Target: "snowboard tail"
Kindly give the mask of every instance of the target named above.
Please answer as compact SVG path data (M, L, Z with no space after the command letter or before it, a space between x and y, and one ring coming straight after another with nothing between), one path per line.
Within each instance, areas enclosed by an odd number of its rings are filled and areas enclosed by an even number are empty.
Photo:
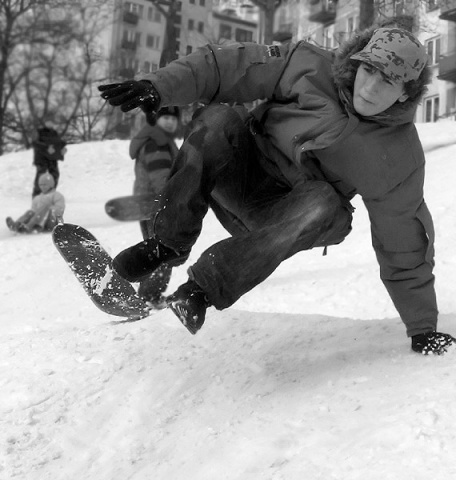
M159 197L154 194L144 194L142 195L133 195L114 198L105 203L105 212L112 218L119 221L136 221L152 219L157 212L159 207Z
M116 316L132 318L144 318L150 314L151 309L137 294L133 286L114 271L112 267L112 258L93 235L81 226L66 223L57 225L52 232L52 236L54 244L93 303L104 312Z

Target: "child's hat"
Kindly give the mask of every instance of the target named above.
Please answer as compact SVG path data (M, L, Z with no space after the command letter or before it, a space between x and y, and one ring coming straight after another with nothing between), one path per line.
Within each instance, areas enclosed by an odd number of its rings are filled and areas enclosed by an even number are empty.
M160 108L156 114L157 119L162 116L168 115L169 116L174 116L178 118L180 113L179 108L174 106L167 106L169 107L164 107Z
M40 175L38 180L38 184L41 188L43 187L54 188L55 184L55 182L54 178L51 174L47 172Z
M428 58L425 48L414 35L406 30L398 28L379 28L374 31L370 40L363 50L362 50L349 58L362 61L376 68L393 81L402 81L406 82L417 79L426 65Z

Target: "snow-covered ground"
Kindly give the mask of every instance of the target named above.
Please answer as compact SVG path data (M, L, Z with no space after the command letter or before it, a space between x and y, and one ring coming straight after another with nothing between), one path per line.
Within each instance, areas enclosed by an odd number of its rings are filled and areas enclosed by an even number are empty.
M426 357L411 352L405 330L378 277L378 269L370 243L367 215L358 198L353 233L341 246L331 247L324 258L321 249L300 253L286 262L265 282L222 313L210 308L204 328L193 337L167 309L137 323L121 323L95 309L53 246L50 235L15 236L0 224L0 479L24 480L419 480L456 478L456 380L455 375L456 349L443 357ZM116 223L104 213L105 200L131 192L133 169L126 140L72 145L62 165L60 190L67 198L66 222L81 224L92 231L113 255L141 239L137 223ZM417 125L429 160L425 195L436 224L436 285L441 315L438 329L456 335L456 122ZM31 150L0 157L0 217L17 217L29 208L34 173ZM203 249L227 235L209 213L202 236L189 261L195 260ZM183 266L173 276L170 291L187 278Z

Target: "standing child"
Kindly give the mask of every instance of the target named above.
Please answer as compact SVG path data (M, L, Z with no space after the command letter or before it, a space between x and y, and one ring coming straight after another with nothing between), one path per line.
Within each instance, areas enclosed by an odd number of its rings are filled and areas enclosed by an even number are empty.
M130 146L130 157L135 160L135 178L133 190L134 195L151 194L158 195L163 189L169 175L172 163L176 157L178 150L174 140L178 125L179 111L178 107L166 107L159 110L156 115L148 115L146 124L132 140ZM139 284L138 294L143 298L157 307L164 306L163 293L166 289L171 277L172 267L165 263ZM144 241L152 236L153 220L140 221L140 226Z
M22 233L27 233L47 231L51 231L57 223L63 221L63 215L65 208L65 203L64 196L55 190L55 181L52 175L48 173L43 173L38 180L38 186L40 193L33 198L31 209L26 211L19 219L15 221L10 217L6 217L6 222L9 229L15 232Z

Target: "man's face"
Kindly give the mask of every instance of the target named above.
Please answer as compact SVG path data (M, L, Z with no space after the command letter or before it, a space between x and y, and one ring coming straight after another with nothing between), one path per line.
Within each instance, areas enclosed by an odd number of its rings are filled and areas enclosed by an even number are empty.
M175 116L171 115L162 115L157 119L156 124L156 125L160 127L164 130L169 133L175 133L177 129L178 125L178 120Z
M384 111L398 101L403 102L408 98L404 91L404 82L397 83L385 76L377 69L368 64L361 62L358 68L354 85L353 102L355 111L360 115L365 116L372 116Z

